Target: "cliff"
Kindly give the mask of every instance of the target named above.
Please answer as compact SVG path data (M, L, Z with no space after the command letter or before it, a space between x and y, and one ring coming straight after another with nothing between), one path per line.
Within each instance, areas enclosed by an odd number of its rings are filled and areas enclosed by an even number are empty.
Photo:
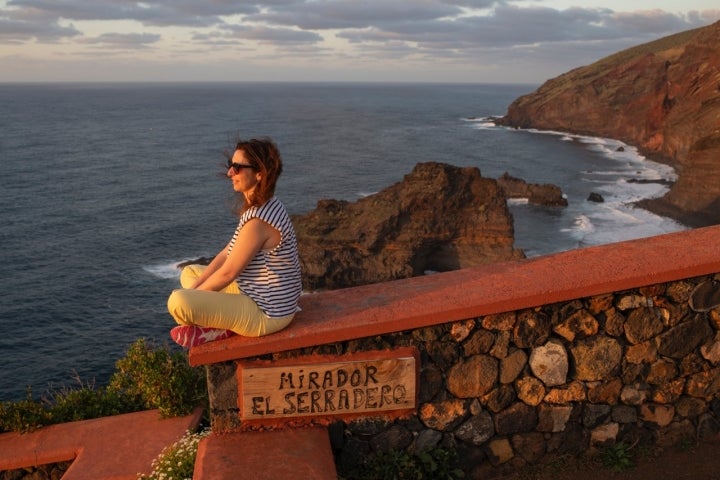
M308 290L345 287L386 281L420 275L427 271L446 271L481 264L523 257L522 252L514 248L513 218L507 207L505 194L496 180L482 177L478 168L461 168L439 163L419 163L403 180L377 193L354 202L321 199L314 211L293 217L298 240L304 287Z
M662 215L673 217L689 226L696 227L720 223L720 83L720 21L710 26L681 33L623 51L588 66L578 68L548 81L533 93L519 98L511 104L506 115L497 123L509 126L563 131L618 139L637 146L649 158L667 162L676 167L679 178L663 198L642 202L641 206Z

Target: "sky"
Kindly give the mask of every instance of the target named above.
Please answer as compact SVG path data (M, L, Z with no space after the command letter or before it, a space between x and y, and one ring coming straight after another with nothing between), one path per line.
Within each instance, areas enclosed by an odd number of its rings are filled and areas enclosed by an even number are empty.
M537 84L579 66L586 65L618 51L675 33L720 21L720 2L714 0L331 0L149 0L0 0L0 82L16 82L273 81L440 82Z

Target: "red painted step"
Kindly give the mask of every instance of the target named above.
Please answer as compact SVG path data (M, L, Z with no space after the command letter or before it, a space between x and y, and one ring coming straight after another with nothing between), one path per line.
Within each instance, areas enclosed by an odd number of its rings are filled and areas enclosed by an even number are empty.
M0 470L8 470L74 460L62 479L67 480L136 480L139 473L150 474L152 462L164 448L178 441L187 430L196 428L202 416L203 409L199 408L189 416L163 419L157 410L153 410L47 426L33 432L24 434L13 432L0 434Z
M198 450L193 480L235 480L243 478L257 480L299 479L308 480L338 480L327 429L322 428L299 428L269 431L220 434L213 434L201 440Z

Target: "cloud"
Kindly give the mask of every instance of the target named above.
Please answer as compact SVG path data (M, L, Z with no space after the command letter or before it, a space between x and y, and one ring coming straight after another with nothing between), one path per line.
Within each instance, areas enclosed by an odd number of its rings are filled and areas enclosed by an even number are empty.
M317 33L305 30L286 28L274 28L261 25L229 25L224 27L230 32L232 37L244 40L258 41L261 44L280 45L307 44L318 43L324 39Z
M131 49L146 48L151 44L158 42L162 37L157 34L150 34L146 33L142 34L131 33L127 34L123 33L106 33L95 37L82 39L83 43L100 46L104 48L117 49Z
M386 41L416 42L424 47L452 45L479 45L490 46L593 39L634 38L650 35L658 36L707 24L709 19L700 12L682 15L656 10L617 13L605 8L572 8L561 10L545 7L519 7L509 3L486 0L389 0L366 2L350 0L277 0L268 2L220 0L148 0L144 2L130 2L119 0L9 0L5 9L0 9L0 24L3 38L24 41L33 37L41 41L77 36L81 33L73 27L62 27L60 22L132 20L146 26L209 28L224 28L268 43L276 39L280 43L320 41L318 31L337 31L339 37L355 43Z
M64 26L60 25L58 18L43 11L38 10L20 11L14 11L0 10L0 43L21 43L36 39L42 42L53 43L63 38L67 38L81 35L81 32L75 29L72 25L68 26Z
M575 8L560 9L506 0L272 0L262 2L255 0L147 0L141 2L122 0L10 0L0 1L0 43L16 47L28 43L62 43L81 56L81 49L131 49L160 50L161 43L165 58L188 56L188 63L200 63L211 56L215 61L242 53L247 59L256 49L255 58L272 53L272 58L287 60L299 54L310 62L314 54L324 62L357 60L367 65L374 61L377 66L393 62L397 67L424 62L428 69L437 64L482 65L492 69L523 61L531 71L542 61L543 72L555 71L559 73L575 66L578 59L594 60L622 49L677 32L702 26L720 19L720 10L692 11L680 14L655 9L617 12L607 8Z
M6 3L13 11L20 12L38 11L50 16L80 20L135 20L145 25L180 26L208 26L218 23L222 15L250 14L259 11L261 3L253 1L205 0L201 1L185 0L150 0L142 2L131 2L120 0L11 0Z
M247 19L251 21L288 26L292 25L304 29L316 30L375 27L380 28L385 25L391 25L400 23L409 24L434 20L450 16L455 16L463 13L462 9L457 6L431 0L389 0L374 2L362 2L354 0L320 0L299 3L291 5L286 5L281 9L267 9L261 13L248 15Z

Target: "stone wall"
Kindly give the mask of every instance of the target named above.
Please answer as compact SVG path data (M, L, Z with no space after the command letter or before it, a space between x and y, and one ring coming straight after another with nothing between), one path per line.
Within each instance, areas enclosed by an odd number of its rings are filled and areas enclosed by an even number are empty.
M716 437L720 431L720 308L716 307L720 273L521 310L391 334L275 354L273 359L322 354L341 354L411 345L419 350L421 362L417 414L401 419L366 418L330 426L331 436L340 468L352 465L372 451L395 449L419 450L436 446L457 448L466 471L509 465L515 467L538 461L547 454L579 454L597 446L617 442L667 446ZM239 428L234 361L208 366L213 430L225 431ZM696 295L702 284L710 303Z

